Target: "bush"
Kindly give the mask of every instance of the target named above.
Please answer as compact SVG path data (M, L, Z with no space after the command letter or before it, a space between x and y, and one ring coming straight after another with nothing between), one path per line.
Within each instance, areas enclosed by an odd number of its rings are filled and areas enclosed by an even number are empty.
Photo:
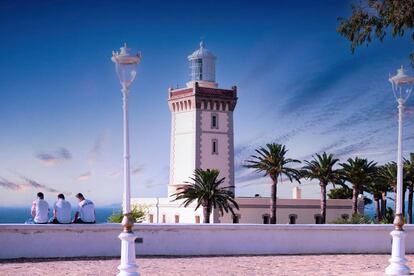
M357 214L350 217L341 217L331 222L334 224L372 224L374 223L372 219L366 216L361 215Z
M131 211L132 219L133 217L134 222L139 223L140 223L146 218L148 211L148 209L144 206L134 205ZM116 212L114 212L111 216L107 218L107 221L111 223L121 223L123 218L123 214L122 209L120 211Z
M394 212L392 208L389 207L388 206L385 214L385 217L382 218L380 222L380 224L392 224L394 219Z

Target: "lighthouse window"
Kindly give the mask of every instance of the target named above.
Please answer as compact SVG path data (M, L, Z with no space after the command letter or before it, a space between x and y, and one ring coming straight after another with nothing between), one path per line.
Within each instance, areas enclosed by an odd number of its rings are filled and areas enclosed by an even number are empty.
M218 128L218 115L214 113L213 113L211 117L211 128L219 129Z
M212 154L218 154L218 143L217 139L213 139L212 142Z
M191 61L191 80L203 80L202 61L202 59L196 59Z

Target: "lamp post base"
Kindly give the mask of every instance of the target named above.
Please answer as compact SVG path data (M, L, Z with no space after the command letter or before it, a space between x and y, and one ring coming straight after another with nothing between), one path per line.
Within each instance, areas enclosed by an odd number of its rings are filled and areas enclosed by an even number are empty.
M136 264L135 241L136 237L134 233L130 232L123 232L118 236L121 240L121 264L117 267L120 272L116 275L121 276L139 276L138 269L138 265Z
M392 255L390 259L389 258L390 265L386 268L385 273L388 275L410 275L410 268L406 265L407 261L405 257L405 232L401 230L395 230L390 233L392 237Z

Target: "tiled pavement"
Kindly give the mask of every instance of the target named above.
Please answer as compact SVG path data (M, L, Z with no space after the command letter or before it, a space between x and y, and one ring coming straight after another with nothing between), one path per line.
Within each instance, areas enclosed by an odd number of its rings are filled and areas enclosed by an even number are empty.
M150 275L190 275L194 276L211 275L316 275L384 275L384 270L388 263L389 255L285 255L281 256L240 256L222 257L218 256L212 257L141 257L137 259L141 276ZM118 258L94 258L92 259L64 259L0 261L0 275L98 275L116 275L119 262ZM409 265L414 271L414 255L408 255Z

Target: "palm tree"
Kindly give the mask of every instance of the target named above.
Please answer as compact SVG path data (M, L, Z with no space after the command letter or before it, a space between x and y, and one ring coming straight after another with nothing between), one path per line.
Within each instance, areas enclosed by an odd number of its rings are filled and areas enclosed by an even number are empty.
M234 194L231 190L235 186L220 187L223 182L224 182L225 178L218 179L219 174L219 170L213 169L201 170L203 169L196 169L194 173L194 177L190 178L193 182L184 182L188 184L178 188L178 192L171 196L175 196L174 201L183 199L184 200L182 204L186 207L195 201L197 201L196 210L201 206L203 207L203 216L204 218L203 223L210 223L210 217L213 207L219 209L221 216L225 212L229 211L234 215L233 207L240 209L234 198Z
M251 160L247 160L245 167L255 169L256 172L263 172L264 176L268 176L272 179L271 192L271 201L270 203L271 215L270 224L276 224L277 195L277 188L278 178L283 175L284 175L291 181L295 180L300 183L300 171L293 168L288 167L289 164L294 163L300 163L300 161L294 159L286 158L287 151L284 145L273 143L269 144L266 144L266 147L261 147L255 150L257 155L251 155Z
M342 174L345 181L347 181L352 184L353 194L352 201L353 199L353 215L357 214L357 199L358 195L364 191L366 185L371 182L374 176L376 169L376 165L373 161L369 162L364 158L355 157L354 159L350 158L347 161L347 163L341 163L342 170Z
M339 159L334 158L333 154L328 155L325 151L322 155L316 153L311 161L305 161L306 165L302 168L301 173L304 178L312 180L315 179L319 180L319 184L321 188L321 209L322 223L324 224L326 221L326 188L329 183L336 184L340 179L340 171L333 168Z
M381 176L385 178L388 182L391 187L392 187L392 191L394 192L394 204L396 204L397 188L397 174L398 168L396 163L395 162L391 162L384 165L384 170L381 172ZM409 181L410 176L408 171L410 166L407 160L404 161L403 176L403 197L402 208L404 216L405 214L405 196L407 188L409 189L410 183L410 179ZM394 213L395 211L396 205L394 205Z
M329 199L352 199L352 189L351 189L347 186L346 185L336 188L330 189L327 195Z
M381 193L381 217L384 218L386 217L387 209L387 196L388 192L393 192L394 190L393 186L394 187L396 187L397 171L397 167L395 162L392 162L378 167L376 175L376 179L381 182L385 182L384 184L384 188Z
M410 159L406 159L404 162L405 177L404 177L407 183L408 195L407 222L412 225L413 219L412 215L413 203L414 183L414 153L410 153Z
M386 180L382 176L381 178L381 173L382 167L378 167L377 172L374 177L372 182L367 185L367 191L372 194L375 203L376 211L376 216L377 222L381 221L383 217L383 212L382 210L386 209L386 195L389 190L390 190L390 186ZM383 200L385 196L385 201L383 201ZM380 203L381 200L381 205Z

